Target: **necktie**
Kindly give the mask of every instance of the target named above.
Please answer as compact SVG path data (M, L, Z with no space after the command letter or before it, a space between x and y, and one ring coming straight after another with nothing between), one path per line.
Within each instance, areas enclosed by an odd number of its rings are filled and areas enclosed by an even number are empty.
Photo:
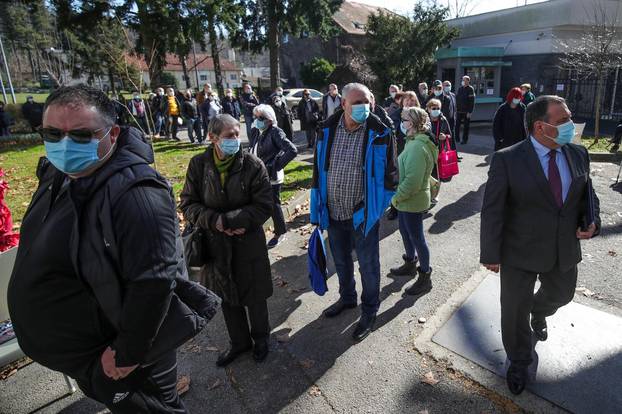
M556 161L557 151L552 149L549 153L548 178L549 184L554 198L559 208L561 208L563 204L562 190L562 186L560 173Z

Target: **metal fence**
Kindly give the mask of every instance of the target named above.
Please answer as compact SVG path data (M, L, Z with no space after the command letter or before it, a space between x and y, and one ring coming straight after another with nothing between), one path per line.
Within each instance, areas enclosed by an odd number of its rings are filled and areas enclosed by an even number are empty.
M574 116L585 118L594 118L596 109L596 100L597 80L593 78L585 78L571 77L569 78L549 79L544 83L544 87L542 93L553 94L564 97L567 101L570 109ZM611 119L615 120L622 119L622 69L618 67L616 70L611 72L606 80L601 99L601 119L607 120Z

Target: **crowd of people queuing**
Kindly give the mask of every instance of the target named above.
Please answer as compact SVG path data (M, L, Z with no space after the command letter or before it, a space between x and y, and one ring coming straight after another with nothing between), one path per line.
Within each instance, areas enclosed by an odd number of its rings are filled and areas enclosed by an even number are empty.
M199 93L159 88L145 102L137 91L125 105L95 89L81 85L59 88L45 102L41 132L47 153L36 170L40 183L23 221L21 245L9 288L9 307L20 346L33 360L74 377L86 395L104 403L114 413L157 412L186 412L175 388L177 347L200 331L213 316L220 301L231 346L217 357L217 366L226 366L248 350L259 363L268 357L270 330L268 301L273 291L268 249L279 244L287 230L279 199L285 166L298 155L292 136L292 116L280 87L262 104L247 83L237 98L229 88L221 99L207 83ZM349 83L340 91L333 83L319 105L305 89L296 113L313 154L313 177L310 195L310 222L326 231L339 283L339 299L323 312L329 319L358 306L352 251L356 251L362 284L361 316L353 332L354 341L362 341L372 332L380 304L380 219L387 213L397 219L404 247L403 263L389 270L395 275L413 277L414 282L405 289L408 295L422 295L432 290L432 254L424 236L423 215L434 206L439 153L468 142L470 117L475 108L475 91L466 75L455 94L450 81L434 81L431 91L424 82L414 92L393 84L381 104L364 84ZM528 84L511 90L494 117L495 150L482 212L482 263L492 271L501 271L504 345L512 364L507 378L511 392L521 393L526 380L530 312L537 312L530 325L540 341L546 339L546 318L567 302L576 277L578 239L588 239L599 232L597 197L595 219L583 229L576 229L586 191L574 179L584 184L590 169L584 151L568 144L575 128L562 98L544 96L534 99ZM149 166L153 161L153 151L138 128L122 127L119 119L129 114L144 133L150 122L154 133L178 141L178 127L186 121L190 141L207 142L206 150L191 159L178 206L200 246L201 274L199 284L188 280L183 239L177 221L175 199L167 180ZM530 167L545 171L537 180L552 202L532 201L535 189L525 179L520 150L533 159ZM539 215L546 218L539 237L516 246L517 231ZM537 275L545 275L532 311L533 284ZM244 120L250 147L243 150L240 139L241 115ZM555 236L566 250L558 252L551 246L537 244ZM268 242L262 224L272 216L274 235ZM566 209L559 228L555 227L561 207ZM533 255L532 241L540 251ZM520 290L521 300L511 297ZM515 250L523 256L510 258Z

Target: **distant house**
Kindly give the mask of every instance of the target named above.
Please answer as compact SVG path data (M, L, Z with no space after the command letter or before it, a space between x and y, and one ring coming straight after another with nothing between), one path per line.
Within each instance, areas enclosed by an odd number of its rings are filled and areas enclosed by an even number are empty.
M186 64L191 88L201 88L206 83L211 83L215 88L216 79L213 60L211 56L203 53L204 54L196 54L196 65L194 56L190 55L186 60ZM220 63L223 79L224 88L238 88L242 86L242 70L233 62L227 59L220 57ZM171 54L167 54L166 59L167 63L163 71L172 74L177 80L178 87L182 89L186 87L181 61L178 56ZM149 74L144 59L133 56L128 60L143 71L143 80L148 86L150 83ZM151 85L151 89L157 87L157 85Z
M307 37L297 38L289 36L284 38L280 50L281 76L289 87L298 87L303 86L299 71L301 66L316 57L321 57L326 59L337 66L346 64L351 55L350 50L362 50L366 41L365 32L369 15L381 12L393 13L387 9L347 0L342 3L339 10L333 14L332 19L338 34L325 41L318 37Z
M622 25L622 10L620 0L550 0L550 1L449 20L446 24L460 29L460 36L451 42L451 47L437 50L437 79L449 80L459 86L462 75L469 75L477 94L474 120L490 120L510 89L524 83L530 83L535 94L556 94L566 98L575 117L589 120L594 115L596 80L579 77L575 72L562 69L558 58L565 50L564 44L572 44L589 28L592 12L599 1L611 17L620 12L620 25ZM601 106L603 119L619 119L622 115L622 70L617 69L609 73Z

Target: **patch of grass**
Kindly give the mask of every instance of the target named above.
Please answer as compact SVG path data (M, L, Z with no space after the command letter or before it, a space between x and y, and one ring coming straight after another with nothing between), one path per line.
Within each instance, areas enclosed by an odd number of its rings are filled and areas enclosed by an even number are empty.
M14 223L19 226L38 183L35 173L39 158L46 154L43 145L20 145L0 147L0 165L5 172L5 178L8 182L10 187L6 196L6 201L12 213ZM172 183L176 197L178 196L183 186L188 165L191 158L195 155L205 151L205 147L187 143L164 141L154 142L154 148L157 170ZM285 169L285 181L282 188L282 201L290 201L299 189L310 188L312 177L312 165L296 161L292 161Z
M610 153L609 149L611 146L609 137L600 137L596 144L593 142L595 141L594 137L588 136L583 136L581 141L583 146L587 148L589 152L594 153Z
M281 199L283 203L292 199L296 193L302 189L307 189L311 187L312 183L313 165L296 161L291 161L285 168L285 178L282 186Z
M45 154L43 145L23 145L0 147L0 166L5 173L4 179L8 182L9 188L5 200L12 214L14 224L19 225L21 221L33 194L37 187L38 183L36 176L36 168L40 157Z
M45 103L45 101L49 95L49 93L16 93L16 99L18 104L22 104L26 102L26 98L29 96L33 96L35 102L41 103ZM5 103L13 103L10 94L7 90L7 101L9 101Z

